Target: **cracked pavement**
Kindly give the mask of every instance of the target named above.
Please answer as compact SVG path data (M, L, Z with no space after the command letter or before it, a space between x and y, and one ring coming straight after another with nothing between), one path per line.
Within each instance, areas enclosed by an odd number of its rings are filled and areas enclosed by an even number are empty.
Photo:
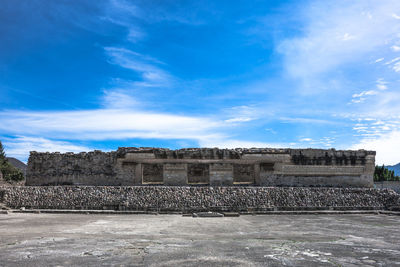
M372 215L244 215L238 217L208 218L195 218L178 215L121 215L43 214L11 213L0 215L0 266L120 266L228 266L360 266L400 266L400 216Z

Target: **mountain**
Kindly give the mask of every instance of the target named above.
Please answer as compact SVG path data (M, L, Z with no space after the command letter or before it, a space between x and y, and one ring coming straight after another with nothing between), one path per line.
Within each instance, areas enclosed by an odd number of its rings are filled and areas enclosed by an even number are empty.
M389 164L389 166L385 166L387 169L392 170L394 171L396 176L400 176L400 163L398 163L398 164L390 166Z
M11 157L7 157L8 162L16 168L23 172L24 176L26 176L26 172L27 166L26 164L15 158Z

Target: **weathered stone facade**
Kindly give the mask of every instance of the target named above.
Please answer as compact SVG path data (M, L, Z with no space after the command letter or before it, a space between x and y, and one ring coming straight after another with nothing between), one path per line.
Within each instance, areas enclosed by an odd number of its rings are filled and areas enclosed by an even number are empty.
M112 152L104 152L98 151L77 153L45 153L31 152L28 164L26 185L93 185L102 186L111 185L115 186L124 185L154 185L177 186L193 185L226 186L244 185L261 186L305 186L328 187L372 187L375 162L375 152L362 150L350 151L311 149L279 149L261 148L243 149L193 148L174 150L158 148L144 148L124 147Z
M298 210L333 209L337 210L374 208L379 209L389 209L400 205L400 196L391 190L385 189L361 188L324 188L290 187L254 187L250 186L230 187L154 186L53 186L44 187L38 186L22 187L0 187L0 201L12 208L55 209L108 209L154 211L173 211L184 212L218 210L222 211L281 210Z

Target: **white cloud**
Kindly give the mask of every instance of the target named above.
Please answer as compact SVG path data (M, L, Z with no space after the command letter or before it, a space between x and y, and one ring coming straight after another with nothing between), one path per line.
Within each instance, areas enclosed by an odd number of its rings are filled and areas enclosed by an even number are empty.
M2 132L16 135L32 135L48 137L53 137L61 139L90 140L99 140L129 138L194 139L200 139L206 136L219 135L214 133L216 129L228 126L223 121L215 120L205 117L195 117L122 109L96 109L98 110L72 111L34 112L6 111L0 113L0 129Z
M392 16L394 18L400 20L400 16L396 15L398 14L393 13Z
M243 106L236 106L226 109L223 111L229 119L226 119L225 122L233 124L237 123L246 122L252 121L258 119L261 115L262 111L257 108L253 106L245 105L241 105Z
M395 42L399 39L398 34L400 31L400 21L392 19L393 10L400 11L400 1L394 0L390 1L338 1L326 1L320 2L316 1L311 5L304 8L304 16L306 19L303 29L303 36L286 40L280 44L279 50L285 57L285 65L288 72L295 77L305 78L323 73L345 64L362 60L373 53L379 54L385 47L393 46Z
M244 117L240 117L236 118L233 118L225 120L225 122L230 123L245 122L251 121L253 120L252 118Z
M383 84L377 84L377 88L380 90L386 90L387 88L387 86Z
M400 72L400 62L396 62L393 66L394 67L392 67L395 72Z
M380 91L382 91L387 90L388 88L386 84L388 83L381 78L379 78L376 82L376 87L379 91L373 90L369 90L363 91L360 93L353 94L352 97L353 98L351 102L354 103L361 103L365 101L367 96L377 95L381 93Z
M365 149L378 151L376 158L377 164L396 164L400 162L400 154L397 152L400 151L400 118L399 114L394 116L382 116L379 120L378 118L374 119L369 117L359 118L353 128L356 133L354 136L360 138L357 143L350 147L352 149Z
M361 103L365 101L367 99L365 98L355 98L357 99L353 99L352 98L351 103L357 103L355 104L360 103Z
M287 123L297 123L314 124L338 124L339 122L327 119L308 118L292 117L280 117L279 119L284 122Z
M389 65L395 62L400 60L400 57L397 57L389 61L384 63L385 65Z
M22 160L26 160L30 150L44 151L77 152L90 150L90 148L73 144L77 141L112 140L131 139L135 138L146 139L154 139L189 140L205 144L209 140L227 140L230 134L226 134L233 125L223 121L225 120L209 117L201 117L177 115L162 113L149 112L141 110L132 110L119 107L118 109L106 108L102 109L79 111L60 111L24 112L13 110L0 112L0 132L10 137L2 139L6 147L8 155L16 157ZM122 95L114 94L107 96L107 101L112 103Z
M48 152L77 152L88 151L92 150L89 147L77 145L68 142L62 141L52 140L44 138L36 137L21 136L17 136L14 138L3 138L2 142L3 142L7 156L17 158L25 162L27 161L28 153L29 151Z
M134 85L144 87L165 87L170 86L173 81L173 77L161 68L160 69L159 65L165 65L156 59L124 48L116 47L105 47L104 49L109 57L109 61L111 64L115 64L127 69L129 69L138 73L141 75L141 80L135 82Z
M391 49L395 52L399 52L400 50L400 46L394 45L390 47L392 48Z
M400 115L400 105L398 105L400 98L400 93L395 90L385 90L374 96L368 104L363 106L356 112L352 110L352 116L364 118L368 117L374 120L388 120L396 117Z
M228 149L237 148L282 148L289 147L289 145L284 143L268 143L253 141L240 140L230 139L216 139L213 138L209 139L204 139L199 141L199 145L202 147L207 147L230 148Z
M388 88L386 84L389 84L383 80L385 79L379 78L376 83L376 87L380 90L384 90L388 89Z
M174 8L165 8L165 5L150 2L144 5L141 5L131 1L121 0L109 0L104 6L104 15L99 18L101 19L126 28L127 32L126 38L129 42L136 43L144 39L148 35L140 25L147 23L159 23L165 21L173 21L179 23L191 25L199 25L205 23L204 14L211 13L216 13L216 11L208 5L200 5L196 4L195 8L185 7L181 4L176 3ZM187 12L187 9L195 10L195 12Z
M335 138L333 137L312 138L309 137L303 137L298 140L301 145L302 143L303 147L311 147L309 146L316 147L321 147L330 148L332 147L334 142L335 142Z
M376 159L376 164L383 165L381 164L390 165L396 164L400 162L400 131L393 131L386 134L384 134L376 138L366 138L360 141L359 143L352 146L351 149L363 149L374 150L377 152Z
M122 15L123 13L126 15L128 15L136 17L140 17L142 14L142 12L140 8L130 2L123 0L111 0L110 3L110 5L108 6L113 12L118 11L118 15Z
M378 94L377 93L376 91L372 90L367 90L369 91L364 91L358 94L353 94L352 97L355 98L359 98L363 96L374 95Z
M103 101L103 106L108 109L138 109L142 104L126 92L126 90L118 89L114 89L112 90L106 90L105 89L102 103Z
M146 37L146 33L138 26L140 24L135 21L143 15L143 11L137 6L129 2L122 0L111 0L105 6L104 11L105 15L100 18L101 19L126 28L127 32L126 39L131 42L135 43L142 40Z
M384 60L384 58L380 58L376 60L375 59L375 63L376 63L380 62Z
M138 41L143 39L145 35L146 34L136 28L131 27L129 30L129 32L127 38L130 42L134 43Z
M354 35L350 35L349 33L345 33L343 36L342 40L346 41L349 40L355 39L357 37Z

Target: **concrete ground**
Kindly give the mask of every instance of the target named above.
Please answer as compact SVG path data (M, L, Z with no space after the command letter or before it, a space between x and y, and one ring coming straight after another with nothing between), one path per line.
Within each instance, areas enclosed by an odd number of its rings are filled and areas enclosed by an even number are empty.
M357 266L400 266L400 216L370 215L267 215L215 218L201 218L183 217L179 215L95 215L73 214L0 214L0 266L100 266L104 265L131 266L228 266Z

